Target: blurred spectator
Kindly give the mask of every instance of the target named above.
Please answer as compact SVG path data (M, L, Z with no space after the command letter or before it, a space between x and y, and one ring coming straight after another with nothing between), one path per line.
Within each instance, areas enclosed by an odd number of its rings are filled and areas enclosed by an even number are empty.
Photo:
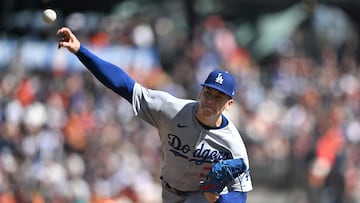
M247 144L255 190L261 186L283 190L301 191L302 197L293 196L294 202L319 203L360 203L360 84L358 32L340 11L322 6L309 17L310 23L305 22L280 42L269 58L256 59L249 48L239 46L235 23L218 14L205 15L193 24L191 38L178 19L181 13L162 13L156 17L141 12L118 19L116 15L101 16L102 20L86 22L86 14L77 13L69 15L68 24L75 26L83 39L106 57L114 57L114 62L127 69L135 79L150 87L166 90L180 97L196 97L200 88L194 80L203 81L206 72L220 65L237 76L239 93L236 97L237 104L227 113L239 128ZM44 57L37 57L33 49L25 53L19 51L13 54L19 57L23 54L36 62L9 59L6 67L0 71L0 202L15 203L41 203L45 202L64 203L106 203L110 202L131 203L159 203L161 186L158 178L161 165L160 147L157 135L153 128L132 116L132 109L127 103L100 85L78 66L69 64L69 59L55 48L43 53L56 55L55 62L44 62L47 67L36 67ZM22 47L22 40L18 40L18 47Z

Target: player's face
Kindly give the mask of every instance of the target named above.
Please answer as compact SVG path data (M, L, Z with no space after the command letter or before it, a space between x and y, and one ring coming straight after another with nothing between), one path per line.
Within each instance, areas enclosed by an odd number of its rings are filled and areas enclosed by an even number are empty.
M202 115L205 116L218 116L233 103L233 100L228 96L214 89L206 87L204 87L201 92L200 97L200 106L199 110L200 110Z

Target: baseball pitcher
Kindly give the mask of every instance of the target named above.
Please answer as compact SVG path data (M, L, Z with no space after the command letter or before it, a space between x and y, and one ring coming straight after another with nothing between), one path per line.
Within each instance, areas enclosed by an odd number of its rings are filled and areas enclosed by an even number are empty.
M161 142L163 162L161 174L162 188L162 198L164 203L241 203L246 202L247 192L253 189L249 170L249 164L247 152L243 141L235 125L223 115L223 111L229 108L234 102L233 97L235 93L235 78L226 71L216 70L210 73L202 85L202 89L198 101L177 98L165 92L146 88L132 79L120 68L99 58L81 45L79 41L69 28L63 27L56 32L63 37L59 41L59 48L64 47L74 54L95 77L106 86L127 100L132 106L134 114L157 128Z

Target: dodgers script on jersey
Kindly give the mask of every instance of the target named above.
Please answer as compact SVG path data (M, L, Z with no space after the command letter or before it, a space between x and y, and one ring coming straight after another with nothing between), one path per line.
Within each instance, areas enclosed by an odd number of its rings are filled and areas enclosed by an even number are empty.
M196 120L195 113L198 105L198 101L190 100L180 99L162 91L148 89L136 83L133 90L132 104L135 114L150 124L158 128L163 152L163 165L161 173L163 179L173 187L182 191L198 191L200 186L200 182L204 180L212 165L222 160L237 158L243 158L246 165L249 166L247 152L243 141L234 124L230 121L226 127L217 129L207 129ZM252 183L248 168L245 173L235 180L234 184L230 185L225 189L229 191L239 191L246 192L252 190Z

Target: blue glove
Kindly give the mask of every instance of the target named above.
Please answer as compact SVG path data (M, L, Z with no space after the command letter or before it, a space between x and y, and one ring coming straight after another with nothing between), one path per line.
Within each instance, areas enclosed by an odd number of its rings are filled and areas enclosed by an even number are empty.
M247 194L248 193L244 192L233 191L226 194L221 195L217 201L214 203L246 203L247 195Z
M244 159L238 158L240 159L230 159L221 161L215 164L209 172L204 182L202 183L200 188L202 192L210 192L219 194L224 188L227 184L228 184L245 171L247 167L246 166L243 160Z

